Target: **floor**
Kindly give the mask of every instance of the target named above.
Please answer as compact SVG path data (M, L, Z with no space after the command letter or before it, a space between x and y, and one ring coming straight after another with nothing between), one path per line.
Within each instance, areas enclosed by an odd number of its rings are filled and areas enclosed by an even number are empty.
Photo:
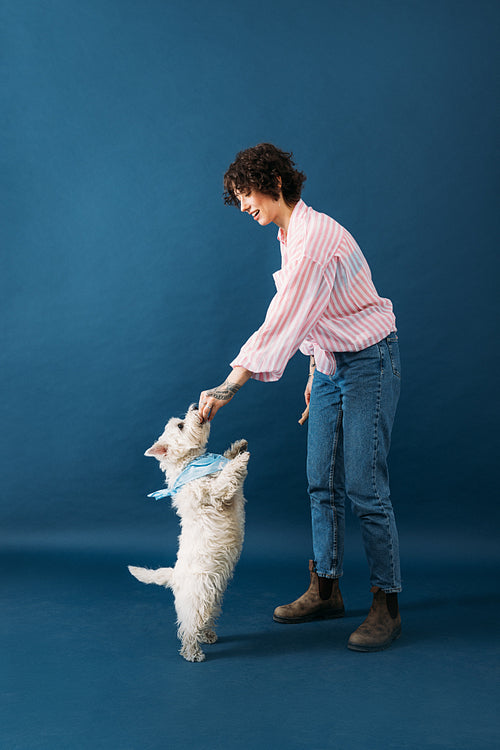
M272 608L295 598L308 585L307 563L292 550L273 558L257 533L246 547L226 596L215 645L206 646L207 660L199 664L186 663L178 654L172 595L160 587L144 586L130 577L125 564L161 564L159 549L131 554L118 548L106 553L98 549L10 549L1 554L1 641L4 649L1 672L0 741L1 750L164 750L168 748L263 750L276 747L291 750L333 748L342 750L413 749L487 750L500 747L499 716L499 627L498 560L494 546L477 543L476 555L468 548L469 561L461 555L459 538L440 545L428 539L408 538L404 563L405 589L400 599L404 634L388 651L371 654L353 653L346 649L347 637L363 618L370 601L363 558L354 553L341 584L347 608L345 619L291 626L272 622ZM420 561L422 545L426 548L425 562Z

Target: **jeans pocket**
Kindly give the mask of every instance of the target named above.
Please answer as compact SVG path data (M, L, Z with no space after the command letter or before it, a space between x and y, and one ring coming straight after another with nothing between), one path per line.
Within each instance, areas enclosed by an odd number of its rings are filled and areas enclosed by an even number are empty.
M391 333L386 339L388 349L392 367L393 373L396 377L401 378L401 367L398 337L396 333Z

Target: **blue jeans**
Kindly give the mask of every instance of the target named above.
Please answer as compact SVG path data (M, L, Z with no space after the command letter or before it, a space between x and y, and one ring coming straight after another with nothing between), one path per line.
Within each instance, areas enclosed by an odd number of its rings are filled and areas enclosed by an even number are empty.
M338 578L342 575L345 520L345 499L349 498L353 510L360 520L363 542L370 570L371 585L379 587L387 593L401 591L401 582L398 535L390 496L387 460L393 422L400 391L400 365L398 337L392 332L387 338L361 351L334 353L338 368L332 377L315 371L311 392L308 437L307 475L311 509L315 569L320 577Z

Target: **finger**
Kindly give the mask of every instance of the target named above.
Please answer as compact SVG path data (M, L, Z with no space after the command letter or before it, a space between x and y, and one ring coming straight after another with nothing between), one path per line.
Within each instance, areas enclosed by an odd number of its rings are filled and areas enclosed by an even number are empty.
M219 406L214 404L210 409L209 413L207 417L207 421L209 422L213 421L214 418L217 412L218 412Z
M224 404L224 402L214 401L210 404L210 409L207 417L207 421L211 422L212 421L219 410Z
M308 405L302 414L301 418L298 421L298 422L301 426L307 421L309 414L309 405Z
M212 404L207 401L205 401L202 406L200 413L202 417L203 421L208 421L211 413L212 411Z

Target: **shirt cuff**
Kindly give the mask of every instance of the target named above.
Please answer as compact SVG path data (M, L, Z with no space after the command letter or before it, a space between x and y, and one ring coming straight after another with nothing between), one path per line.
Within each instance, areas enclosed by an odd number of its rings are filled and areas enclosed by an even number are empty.
M238 357L230 363L230 368L238 367L242 367L251 372L251 379L257 380L263 382L274 382L280 379L283 373L281 372L269 371L259 372L255 367L255 363L251 362L250 358L242 357Z

